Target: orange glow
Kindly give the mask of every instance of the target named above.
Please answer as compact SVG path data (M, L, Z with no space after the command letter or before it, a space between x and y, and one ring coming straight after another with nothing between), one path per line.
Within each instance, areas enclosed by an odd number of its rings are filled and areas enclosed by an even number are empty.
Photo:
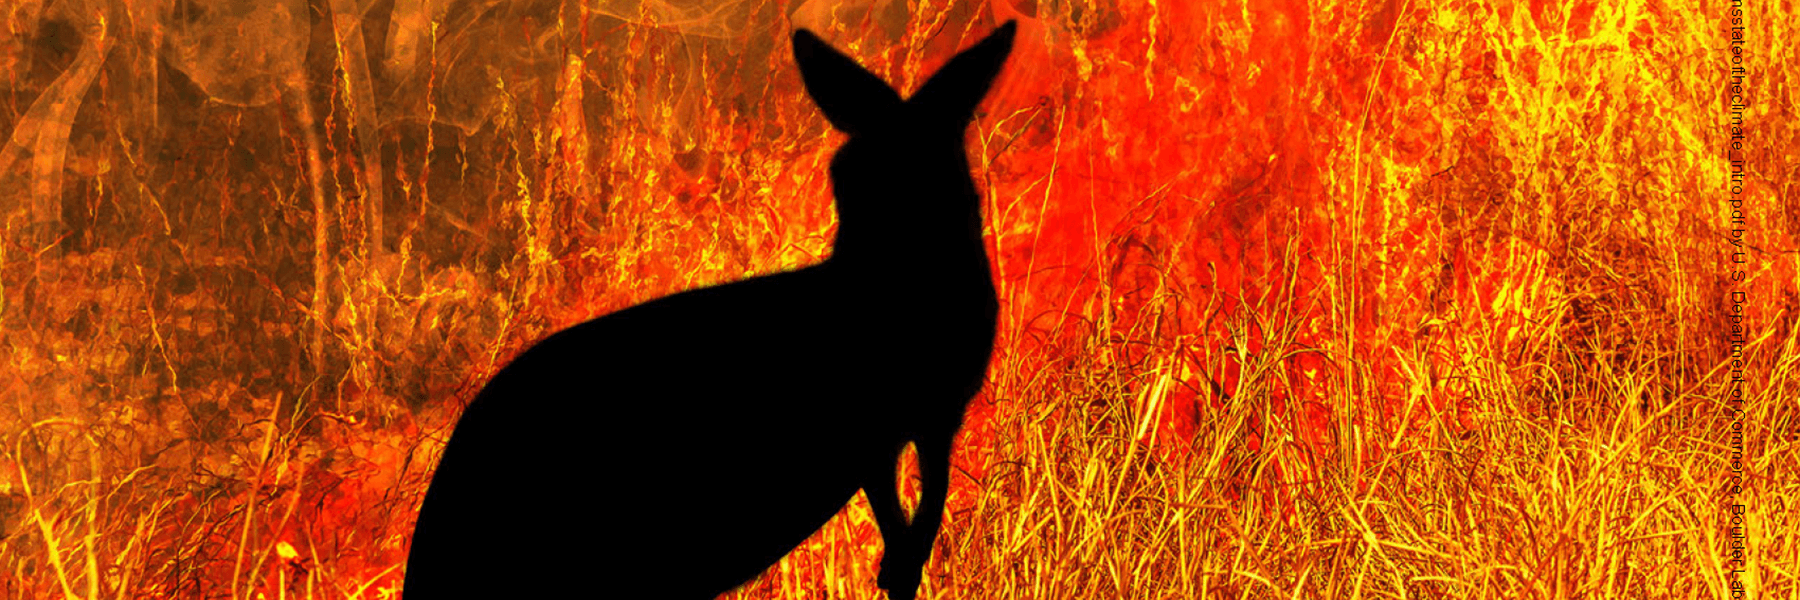
M25 0L0 10L0 132L0 386L0 598L386 598L397 592L420 496L460 408L510 356L556 329L674 292L810 264L828 256L835 226L825 168L840 141L804 95L787 44L793 27L808 27L905 91L1003 20L1021 23L1013 56L967 137L1003 309L995 360L959 441L946 523L921 598L1400 597L1713 597L1719 536L1728 294L1748 292L1749 460L1755 467L1760 596L1793 594L1800 584L1776 563L1795 540L1777 508L1794 502L1799 220L1792 93L1800 54L1792 4L1752 0L1756 104L1750 114L1747 281L1728 280L1722 2L1072 1L899 2L886 0L461 2ZM736 597L873 598L881 540L862 498Z

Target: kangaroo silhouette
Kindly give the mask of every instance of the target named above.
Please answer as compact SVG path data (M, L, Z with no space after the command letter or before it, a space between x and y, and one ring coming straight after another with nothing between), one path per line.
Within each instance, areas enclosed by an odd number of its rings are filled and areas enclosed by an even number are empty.
M404 598L598 597L712 598L760 574L822 526L860 490L866 491L885 545L877 582L894 599L913 599L941 524L954 439L969 401L981 387L993 347L998 304L983 241L980 201L964 148L964 132L1011 50L1015 25L1010 21L947 63L908 99L805 29L793 33L793 48L806 90L832 125L850 136L830 162L839 226L832 256L815 266L667 296L559 331L526 350L494 376L460 416L422 503L405 574ZM909 521L896 494L896 459L909 441L918 449L923 497Z

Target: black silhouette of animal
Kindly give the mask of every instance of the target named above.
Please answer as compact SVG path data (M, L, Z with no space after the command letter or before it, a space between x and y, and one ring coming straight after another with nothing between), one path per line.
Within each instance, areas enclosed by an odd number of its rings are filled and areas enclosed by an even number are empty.
M793 34L793 48L806 89L831 124L849 136L830 164L839 223L832 255L815 266L667 296L559 331L530 347L495 375L464 411L448 442L423 501L405 575L405 598L712 598L756 577L826 523L860 490L866 492L885 544L877 582L894 599L913 599L941 524L952 450L966 407L983 383L994 341L998 305L983 241L980 201L964 148L964 132L1011 50L1015 26L1009 22L947 63L908 98L804 29ZM896 494L897 456L909 441L918 449L922 498L909 521Z

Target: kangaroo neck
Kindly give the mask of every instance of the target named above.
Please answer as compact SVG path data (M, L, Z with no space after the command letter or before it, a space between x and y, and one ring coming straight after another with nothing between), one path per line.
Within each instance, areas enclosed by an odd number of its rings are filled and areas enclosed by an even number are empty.
M940 246L931 251L909 251L905 249L882 248L877 251L862 252L858 245L838 246L823 266L849 288L877 294L892 300L920 295L937 296L948 292L960 297L968 295L993 295L992 269L980 240L968 240L954 248Z
M980 237L943 240L864 240L854 237L847 239L841 234L834 246L830 261L841 266L855 266L861 272L913 276L936 273L967 275L977 271L985 277L990 271L985 245Z
M978 260L986 267L986 253L983 222L973 190L968 190L969 199L954 202L969 205L969 209L912 214L870 214L865 211L851 211L840 201L836 205L839 221L833 244L833 256L860 263L916 264L928 268L949 267ZM917 202L910 198L881 198L882 202Z

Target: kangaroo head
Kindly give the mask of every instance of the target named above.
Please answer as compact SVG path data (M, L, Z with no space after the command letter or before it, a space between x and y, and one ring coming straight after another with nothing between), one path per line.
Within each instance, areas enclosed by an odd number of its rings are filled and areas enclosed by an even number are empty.
M851 136L832 159L831 173L840 221L835 256L905 256L910 262L925 259L937 252L966 252L968 240L980 249L981 227L979 200L964 147L964 132L1010 52L1016 27L1009 21L976 45L958 54L928 79L911 97L903 100L886 82L804 29L793 35L794 52L808 93L835 128Z

